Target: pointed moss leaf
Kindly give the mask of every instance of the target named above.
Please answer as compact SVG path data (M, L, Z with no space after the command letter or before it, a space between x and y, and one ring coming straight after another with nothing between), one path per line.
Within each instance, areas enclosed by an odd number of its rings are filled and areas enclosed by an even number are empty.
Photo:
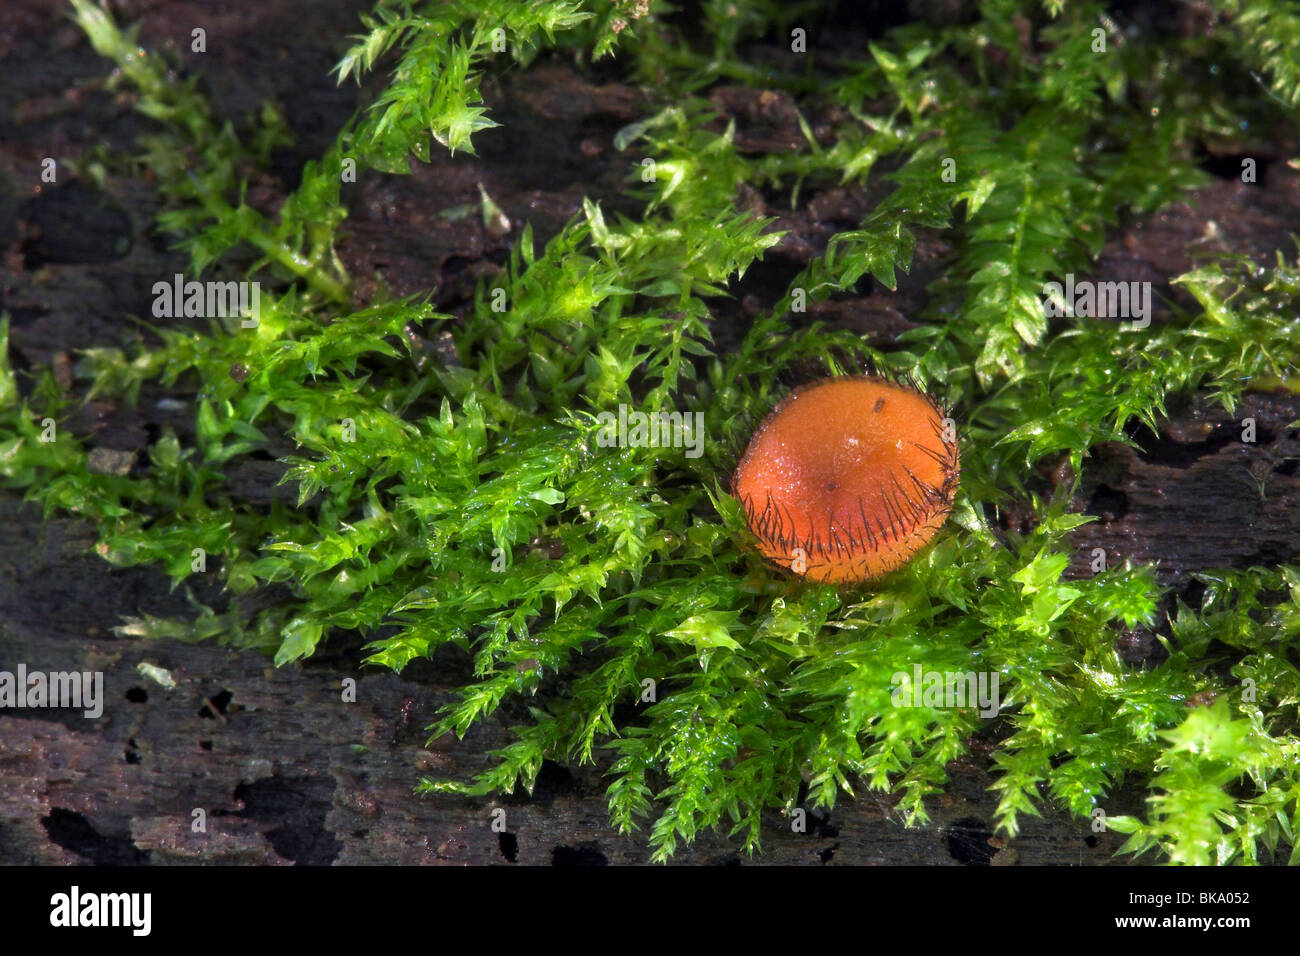
M740 646L729 634L737 616L734 612L704 612L687 618L676 627L664 632L664 636L692 644L701 651L714 648L726 648L739 651Z
M284 626L282 637L282 641L274 657L274 664L278 666L311 655L321 636L323 628L318 621L296 616Z

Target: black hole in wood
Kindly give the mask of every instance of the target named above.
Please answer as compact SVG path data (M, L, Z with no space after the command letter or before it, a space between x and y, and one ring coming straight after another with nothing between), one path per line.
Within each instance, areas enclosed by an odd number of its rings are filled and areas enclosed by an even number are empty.
M958 820L947 829L947 843L950 856L962 864L970 866L988 866L996 850L987 842L993 835L992 829L977 818L971 817Z
M498 833L499 848L502 855L507 861L513 863L517 862L518 854L518 841L516 835L506 832Z
M608 866L608 860L596 843L586 843L576 847L562 846L556 846L552 853L552 865L559 866Z

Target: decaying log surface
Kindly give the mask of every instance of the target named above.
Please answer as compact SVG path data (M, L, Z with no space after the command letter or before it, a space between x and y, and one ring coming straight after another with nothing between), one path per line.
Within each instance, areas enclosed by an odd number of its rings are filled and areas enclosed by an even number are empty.
M495 799L415 798L410 792L421 774L467 779L506 741L511 713L425 750L421 729L465 671L450 655L414 665L403 675L356 669L361 641L334 640L306 665L273 669L260 654L173 642L117 639L111 631L125 615L194 613L156 569L113 570L88 550L95 539L87 523L63 516L43 522L39 508L0 498L0 667L104 672L107 699L101 720L66 711L0 711L0 863L641 863L650 859L645 833L620 836L607 826L602 768L546 766L533 794ZM159 201L148 182L109 177L105 189L62 175L56 188L38 191L40 159L75 160L98 142L125 149L148 124L97 83L107 69L48 0L20 0L0 10L0 101L12 105L0 151L0 239L5 251L2 307L13 317L12 359L19 369L66 368L79 347L117 344L127 314L148 315L151 283L184 269L184 262L150 226ZM611 209L635 209L620 193L638 159L613 149L613 132L643 115L646 99L609 72L583 72L558 58L487 84L488 107L504 127L480 134L478 158L442 152L406 177L366 175L355 187L341 251L363 299L380 283L399 295L433 287L440 310L464 310L477 275L497 269L526 221L544 242L592 196ZM1106 519L1079 529L1073 574L1085 574L1093 547L1105 548L1109 560L1156 561L1171 597L1195 598L1197 569L1295 560L1300 537L1300 440L1287 426L1300 412L1292 396L1249 395L1234 419L1197 402L1176 410L1159 435L1137 434L1144 450L1104 447L1086 465L1076 505ZM250 200L273 211L303 160L317 156L362 96L326 77L368 1L275 0L199 17L190 3L153 1L117 4L119 22L144 19L143 44L185 43L195 25L208 29L208 54L178 54L187 69L201 71L221 115L243 117L267 96L281 102L300 140L250 192ZM1112 862L1119 834L1097 833L1048 806L1010 843L992 837L994 802L987 745L951 766L952 786L929 803L931 822L904 829L888 796L862 791L796 834L778 813L768 818L759 863L1091 864ZM1158 216L1124 225L1095 268L1106 280L1152 280L1157 296L1180 297L1167 283L1203 248L1234 248L1260 256L1286 246L1300 203L1296 177L1261 151L1261 187L1223 180ZM797 209L748 189L739 200L777 220L786 237L718 309L717 340L726 349L836 231L856 225L878 197L850 187L807 192ZM864 279L858 292L814 307L804 319L847 325L885 346L911 323L951 253L941 236L922 234L913 270L893 292ZM157 402L163 393L146 389L136 408L105 400L90 403L69 426L106 450L142 451L163 426L192 436L192 408ZM708 93L723 116L735 117L741 150L795 149L803 138L785 93L721 86ZM230 475L235 491L257 501L292 491L276 487L280 466L250 461ZM675 857L677 863L748 863L733 839L707 832ZM478 215L447 217L446 210L478 202L480 184L512 220L509 231L487 229ZM1106 803L1108 814L1142 812L1141 794L1125 790ZM1126 660L1143 667L1157 643L1139 638L1125 646ZM165 668L177 682L170 691L142 675L142 662ZM226 597L199 581L194 596L220 610ZM1240 419L1257 419L1257 443L1240 442ZM814 135L824 136L830 113L809 117ZM996 517L1005 528L1024 520L1011 508ZM341 699L348 678L356 679L356 702ZM505 833L491 828L495 809L505 810ZM835 40L850 49L869 33ZM202 810L207 832L191 827Z
M421 729L457 675L458 662L413 666L402 678L386 671L356 672L357 645L338 642L305 665L273 669L260 654L166 641L117 640L108 635L120 616L142 606L156 612L184 613L184 599L167 593L165 577L149 569L113 570L84 550L93 538L85 523L63 518L42 523L32 506L19 507L4 501L0 556L0 608L5 666L19 660L48 671L102 670L107 702L100 720L66 710L18 710L0 715L0 862L181 863L641 863L650 858L644 835L619 836L607 826L600 768L546 765L533 794L496 799L416 798L410 791L422 772L463 779L487 765L486 753L508 741L502 722L475 728L463 741L446 738L425 751ZM812 814L802 835L773 813L765 830L762 863L1106 862L1119 842L1058 814L1027 820L1024 833L1004 849L990 844L992 811L987 766L973 758L955 762L951 792L931 801L931 824L906 830L881 794L842 800L830 815ZM676 857L680 863L748 861L725 837L706 833ZM139 673L141 662L168 669L177 685L168 691ZM356 678L356 703L342 702L344 679ZM491 829L495 808L505 810L505 833ZM191 832L196 809L206 815L206 833Z

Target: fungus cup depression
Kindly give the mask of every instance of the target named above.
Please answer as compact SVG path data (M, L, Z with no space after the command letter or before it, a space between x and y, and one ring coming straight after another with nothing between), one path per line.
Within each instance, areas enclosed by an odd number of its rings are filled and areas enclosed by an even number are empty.
M828 378L801 387L779 403L755 431L734 475L731 492L740 500L764 556L784 568L818 582L859 582L874 579L909 562L932 538L950 513L958 483L959 457L955 431L938 403L919 389L874 375Z

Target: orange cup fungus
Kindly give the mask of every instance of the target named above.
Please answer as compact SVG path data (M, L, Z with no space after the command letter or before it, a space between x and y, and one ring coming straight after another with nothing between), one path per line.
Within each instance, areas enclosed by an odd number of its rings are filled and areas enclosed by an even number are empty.
M749 527L758 538L761 552L773 562L820 582L867 581L902 566L924 547L947 519L958 484L959 462L955 432L937 403L918 389L873 376L828 378L802 387L781 401L755 432L733 478L733 493L745 507Z

